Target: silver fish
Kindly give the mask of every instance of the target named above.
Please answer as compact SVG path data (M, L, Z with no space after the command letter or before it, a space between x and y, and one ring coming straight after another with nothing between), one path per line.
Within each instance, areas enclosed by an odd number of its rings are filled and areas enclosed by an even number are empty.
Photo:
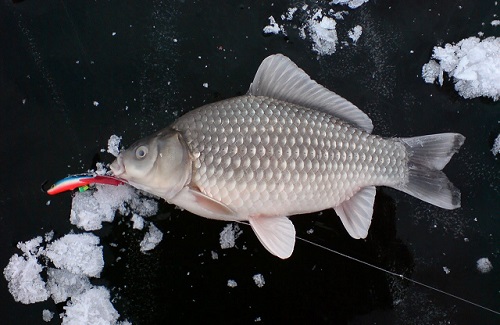
M441 171L464 142L464 136L456 133L446 133L409 138L384 138L371 134L373 126L368 116L348 101L318 84L286 57L278 54L267 57L260 66L247 94L203 106L187 113L165 129L139 141L120 153L111 166L114 175L127 180L132 186L156 195L171 203L203 217L229 221L248 221L264 247L279 258L287 258L292 254L295 242L295 228L287 216L334 208L348 233L355 238L366 238L371 222L376 191L375 186L389 186L445 209L460 208L460 193Z

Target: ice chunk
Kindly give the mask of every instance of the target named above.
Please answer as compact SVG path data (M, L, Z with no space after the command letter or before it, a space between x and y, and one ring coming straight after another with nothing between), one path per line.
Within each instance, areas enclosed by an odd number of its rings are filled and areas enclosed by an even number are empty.
M500 99L500 38L491 37L481 40L475 36L462 40L455 45L447 44L443 47L434 47L432 60L423 67L422 76L426 82L433 82L439 76L442 85L442 71L447 72L455 84L455 88L463 98L489 97L496 101ZM434 62L439 63L440 71L437 75L437 67Z
M292 20L295 13L298 9L299 8L294 7L292 8L288 8L286 14L281 15L281 19L284 20Z
M496 138L494 142L493 146L491 150L493 154L494 155L496 156L499 152L500 154L500 133Z
M362 33L362 27L358 25L348 31L348 37L352 39L353 43L357 43Z
M52 312L46 309L45 308L42 312L42 317L43 321L48 322L50 322L52 319L54 315L54 312Z
M95 287L77 296L73 296L67 306L63 307L65 312L62 318L62 324L94 324L92 325L116 324L119 315L111 303L109 291L103 287Z
M85 233L81 234L68 234L48 245L44 254L52 261L57 268L62 268L78 275L85 275L91 277L99 277L104 265L102 246L99 246L99 237L89 233Z
M122 139L123 138L116 135L111 135L108 141L108 147L107 152L111 154L116 157L117 157L120 151L120 150L119 146Z
M425 81L427 83L433 83L438 77L439 84L442 85L443 81L443 71L438 63L434 60L430 60L429 62L423 65L422 70L422 77Z
M234 247L236 239L242 234L242 232L237 224L229 224L224 227L224 228L220 234L220 244L222 249L225 249Z
M494 26L500 26L500 20L493 20L492 22L491 20L491 25Z
M141 242L140 245L140 249L143 253L153 249L160 243L163 238L163 234L154 224L150 223L148 232L146 233L144 238Z
M48 268L48 275L47 288L49 291L51 296L55 303L65 302L70 297L81 294L92 287L88 277L84 275L77 275L72 273L65 270L58 269L52 268Z
M348 8L354 9L359 7L365 3L369 1L367 0L333 0L329 3L334 4L348 5L350 7Z
M237 286L237 282L234 280L230 279L229 281L228 279L227 285L228 287L233 288Z
M284 27L277 24L276 21L273 16L271 16L267 19L269 19L269 25L268 25L263 28L263 32L266 34L279 34L280 32L284 34L285 34Z
M446 274L448 274L452 271L447 267L445 266L444 265L443 270L445 273Z
M483 273L487 273L491 271L493 269L493 265L492 264L488 258L481 258L477 260L476 265L477 268L479 272Z
M74 197L72 203L72 209L70 215L70 219L71 223L87 231L102 229L102 222L113 222L116 210L125 215L131 212L130 209L134 212L142 216L149 216L154 215L157 211L157 202L152 199L145 198L141 198L135 189L127 185L112 186L99 184L96 184L96 189L93 191L77 192Z
M45 283L42 279L40 273L43 268L38 262L36 256L30 254L22 256L15 254L10 259L8 264L4 270L4 276L8 283L8 288L15 301L27 304L44 301L50 296L46 288Z
M264 276L261 274L255 274L253 277L253 279L256 285L260 288L262 288L265 284Z
M336 27L336 21L333 19L324 15L323 14L321 9L317 9L311 18L307 20L306 26L308 30L313 43L312 49L320 55L328 55L333 54L336 50L336 46L338 42Z
M139 215L134 213L131 219L131 220L133 223L133 229L135 229L142 230L144 227L144 219L140 216Z

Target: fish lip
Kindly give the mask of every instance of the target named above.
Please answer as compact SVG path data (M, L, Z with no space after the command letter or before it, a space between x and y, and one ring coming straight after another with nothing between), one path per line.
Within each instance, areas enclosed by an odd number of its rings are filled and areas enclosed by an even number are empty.
M122 159L121 155L118 155L116 159L111 163L110 168L112 172L115 177L118 177L124 174L126 171L125 165L123 163L123 157Z

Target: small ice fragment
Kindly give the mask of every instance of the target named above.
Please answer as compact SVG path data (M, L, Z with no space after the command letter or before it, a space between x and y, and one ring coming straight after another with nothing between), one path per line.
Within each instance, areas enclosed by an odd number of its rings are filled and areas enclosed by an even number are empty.
M111 154L116 157L117 157L120 151L120 148L119 148L122 137L120 137L116 135L111 135L108 141L108 147L107 152Z
M23 99L22 102L23 105L26 104L26 99Z
M203 83L203 86L204 88L208 88L209 84L207 83Z
M46 202L46 206L49 206L51 204L51 200L49 200Z
M144 253L153 249L160 243L163 238L163 234L154 224L150 223L148 232L146 234L143 240L141 241L140 246L140 250Z
M52 319L54 315L54 312L52 312L46 309L45 308L42 312L42 317L43 321L48 322L50 322Z
M279 34L280 32L284 34L285 34L283 26L279 26L276 22L273 16L269 16L271 17L268 17L269 21L269 25L265 26L263 29L264 34Z
M230 279L229 281L228 279L227 285L228 287L233 288L237 286L237 282L234 280Z
M362 27L358 25L348 31L348 35L350 39L351 38L354 44L356 44L362 33Z
M310 235L314 233L314 229L310 228L312 229L307 230L306 233Z
M305 25L303 27L305 31L306 27L313 43L312 49L320 55L328 55L333 54L336 50L336 46L338 42L336 27L336 21L330 17L324 16L321 9L316 10L311 18L307 20Z
M494 26L500 26L500 20L493 20L492 22L491 20L491 25Z
M62 317L62 324L116 324L119 315L110 301L110 296L109 292L106 288L99 286L101 287L95 287L86 291L80 295L73 296L67 306L62 307L65 311Z
M448 267L444 266L446 267L443 267L443 272L444 270L445 274L449 274L451 271Z
M253 277L253 279L256 285L260 288L262 288L265 284L264 276L261 274L255 274Z
M97 107L99 104L99 102L97 101L93 101L93 105Z
M116 34L116 32L112 32L112 36L115 36Z
M44 253L54 264L58 268L64 269L78 275L85 275L91 277L99 277L104 265L102 246L99 246L99 237L89 233L85 233L81 234L68 234L48 245Z
M299 8L294 7L292 8L288 8L286 15L282 15L282 20L288 20L288 21L292 20L295 13L298 9Z
M229 224L224 227L224 228L220 234L220 244L222 249L225 249L234 247L236 239L242 234L242 232L237 224Z
M133 229L135 229L142 230L144 227L144 222L145 224L144 218L143 218L137 214L134 213L131 219L131 220L133 223Z
M434 60L430 60L429 62L423 65L422 70L422 77L426 83L433 83L440 75L441 74L442 76L442 70L439 64ZM441 81L440 84L442 84Z
M211 256L213 260L217 260L218 258L218 253L214 251L211 251Z
M350 9L355 9L359 7L365 3L369 1L367 0L333 0L329 3L334 4L348 5Z
M496 138L495 140L492 148L491 151L495 157L499 152L500 154L500 133Z
M46 233L45 232L44 238L45 242L49 242L52 241L54 235L54 231L52 230L50 231Z
M481 258L477 260L476 265L478 271L482 273L486 273L490 272L493 268L493 266L489 259L487 258Z

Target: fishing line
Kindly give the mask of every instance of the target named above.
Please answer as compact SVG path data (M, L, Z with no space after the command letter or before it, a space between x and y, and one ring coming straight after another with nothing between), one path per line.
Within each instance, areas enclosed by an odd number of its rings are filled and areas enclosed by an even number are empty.
M296 239L297 239L309 244L338 255L383 272L414 284L418 285L453 298L474 306L498 315L500 315L500 312L489 308L474 302L453 294L410 278L398 273L394 272L388 270L370 263L362 260L340 252L333 249L311 241L300 237L296 235ZM240 221L236 221L236 222L250 226L249 223Z

